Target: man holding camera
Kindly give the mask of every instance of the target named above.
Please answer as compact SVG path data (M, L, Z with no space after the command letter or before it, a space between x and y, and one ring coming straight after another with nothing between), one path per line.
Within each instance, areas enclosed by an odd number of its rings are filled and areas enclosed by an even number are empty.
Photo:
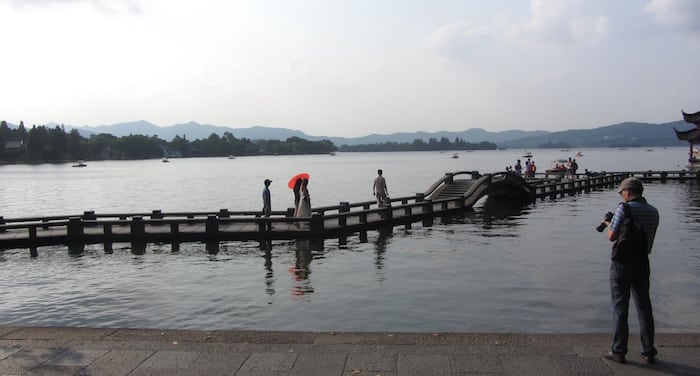
M635 302L639 323L642 346L642 360L648 364L654 364L657 351L654 345L654 323L649 292L650 284L649 280L650 268L648 255L651 251L659 221L659 212L642 197L643 189L642 183L639 179L632 177L622 181L618 191L623 200L618 206L614 214L608 213L603 223L608 225L608 239L614 242L611 259L610 280L614 325L614 337L611 351L605 358L622 364L626 363L627 346L629 334L628 319L629 299L631 292Z

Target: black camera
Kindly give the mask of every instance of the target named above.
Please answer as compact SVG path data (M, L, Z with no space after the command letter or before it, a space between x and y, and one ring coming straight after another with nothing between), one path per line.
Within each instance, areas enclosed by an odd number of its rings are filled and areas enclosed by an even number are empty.
M596 227L596 231L598 232L602 232L607 227L607 223L605 222L610 222L612 219L614 215L612 212L607 212L604 216L604 218L602 222Z

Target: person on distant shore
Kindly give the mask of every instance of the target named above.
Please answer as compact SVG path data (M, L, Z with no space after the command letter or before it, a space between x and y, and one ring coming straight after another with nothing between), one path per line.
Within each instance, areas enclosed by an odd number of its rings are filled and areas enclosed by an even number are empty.
M264 187L262 193L263 203L263 207L262 211L265 218L270 217L271 213L271 193L269 187L272 181L269 179L264 179ZM265 226L268 231L272 228L271 224L268 220L265 225Z
M382 206L386 204L388 200L388 191L382 169L378 169L377 172L378 176L374 179L373 186L373 192L376 198L378 206Z
M522 165L520 159L517 159L517 161L515 165L515 174L518 176L522 176Z
M623 200L618 206L611 220L603 222L609 224L608 239L615 242L612 248L610 278L614 326L614 335L611 350L604 358L620 363L626 363L625 356L628 350L629 329L628 324L628 315L630 294L634 298L639 324L642 347L642 360L648 364L654 364L657 351L654 345L655 328L649 291L650 287L650 265L648 256L651 251L659 222L659 211L642 197L643 185L639 179L632 177L621 181L619 192Z

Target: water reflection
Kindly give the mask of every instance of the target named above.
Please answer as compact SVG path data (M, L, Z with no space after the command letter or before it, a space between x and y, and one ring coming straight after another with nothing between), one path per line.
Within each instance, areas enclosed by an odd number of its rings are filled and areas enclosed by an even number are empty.
M505 198L499 198L487 197L481 209L484 223L486 224L490 224L496 220L509 219L523 215L523 209L528 203L527 201ZM514 226L518 225L517 221L507 222L507 225Z
M315 291L310 279L311 273L310 263L313 259L314 251L323 251L323 240L295 240L295 264L288 269L293 281L290 291L293 298L298 299L302 299L306 298Z
M272 268L273 262L272 264L271 242L264 242L267 243L265 249L263 249L264 253L264 259L265 279L264 277L265 285L265 293L269 296L275 295L274 278L274 273Z
M392 236L392 229L391 228L387 229L377 229L378 236L373 242L375 250L375 266L378 271L384 268L385 256L386 250Z

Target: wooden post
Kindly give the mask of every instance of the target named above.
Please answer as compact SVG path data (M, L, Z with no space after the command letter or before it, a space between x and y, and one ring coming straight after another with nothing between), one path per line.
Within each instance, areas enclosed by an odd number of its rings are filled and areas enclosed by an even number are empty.
M70 243L68 244L69 254L76 255L80 254L84 252L84 243Z
M324 231L324 226L323 217L321 214L314 212L313 214L312 212L311 223L311 230L312 234L318 235L322 235Z
M216 239L218 236L219 230L219 226L218 219L216 215L208 215L206 220L205 229L206 232L209 239Z
M131 250L132 254L137 255L141 255L145 254L146 248L146 243L142 241L132 241L131 244Z
M433 224L434 219L433 216L433 205L432 200L428 199L424 201L423 209L424 215L423 220L422 222L424 227L431 227Z
M94 211L84 211L84 213L82 217L83 220L96 220L96 216Z
M145 223L141 216L134 216L132 219L130 229L131 227L131 235L132 239L137 240L142 240L145 235Z
M338 219L338 223L339 227L346 227L347 223L347 218L345 215L341 215L344 213L349 213L350 209L349 202L340 202L339 205L339 213L341 213Z
M6 230L4 226L6 223L3 216L0 216L0 232L5 232Z
M67 234L69 243L75 243L82 242L82 238L84 233L83 224L80 217L70 217L67 227Z
M29 238L32 243L32 244L36 244L37 236L37 230L35 226L32 226L28 228L29 234ZM38 251L36 246L32 246L31 248L30 246L30 257L38 257Z
M392 220L393 218L393 210L391 206L385 206L382 215L382 217L387 220Z
M361 243L367 243L368 241L367 231L361 231L359 234L359 238Z
M151 215L151 219L163 219L164 217L161 210L153 210Z
M462 198L458 200L457 199L456 204L457 208L462 209L465 207L465 198Z
M227 209L221 208L218 215L219 218L230 218L230 214L228 210L229 209Z
M105 241L104 245L105 251L105 253L111 254L112 252L112 241L111 243L112 235L112 224L110 223L105 223L103 227L103 233Z
M205 245L208 254L213 255L214 255L218 254L219 250L219 242L217 241L207 241Z

